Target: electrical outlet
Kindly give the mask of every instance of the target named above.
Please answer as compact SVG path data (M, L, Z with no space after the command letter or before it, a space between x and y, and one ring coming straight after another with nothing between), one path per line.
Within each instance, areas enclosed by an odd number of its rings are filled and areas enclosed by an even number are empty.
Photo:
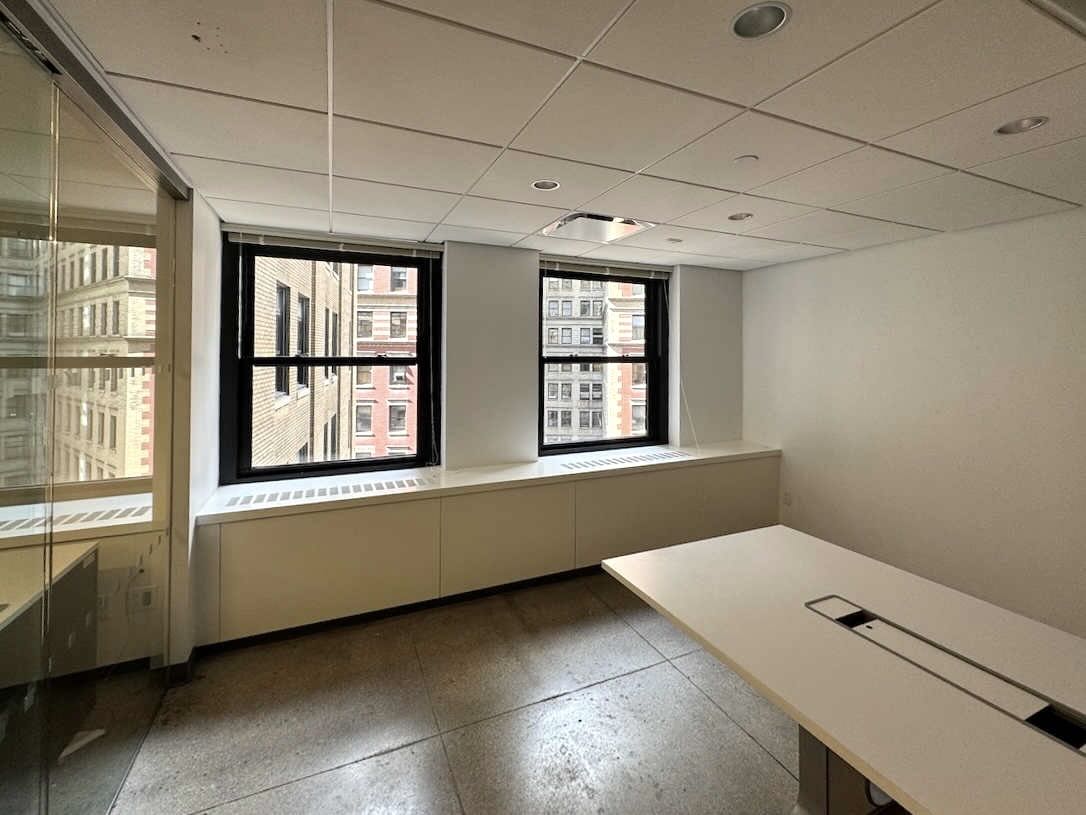
M159 595L157 586L143 586L130 589L128 597L128 614L134 614L154 610L158 607Z

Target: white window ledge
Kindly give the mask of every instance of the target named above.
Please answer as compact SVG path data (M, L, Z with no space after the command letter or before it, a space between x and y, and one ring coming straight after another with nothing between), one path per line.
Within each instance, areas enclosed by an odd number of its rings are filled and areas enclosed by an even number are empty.
M694 466L727 461L781 456L779 449L744 441L731 441L696 447L651 446L549 456L530 462L451 470L442 467L408 468L339 476L328 476L221 486L197 514L196 524L203 525L345 508L361 505L389 503L528 486L539 483L556 483L604 477L617 474Z
M86 539L90 536L101 537L150 531L154 529L151 493L125 494L55 502L52 506L53 525L52 540L56 543ZM46 529L47 505L42 503L0 507L0 548L38 543L42 542Z

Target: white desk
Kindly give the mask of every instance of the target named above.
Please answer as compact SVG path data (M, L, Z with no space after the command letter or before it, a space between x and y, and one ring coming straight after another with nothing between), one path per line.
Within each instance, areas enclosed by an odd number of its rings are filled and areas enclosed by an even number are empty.
M888 793L913 815L1081 815L1086 812L1086 754L1059 742L838 623L807 607L808 602L836 594L1080 715L1086 711L1086 641L789 528L778 526L607 560L606 570L696 639L798 723L810 742L801 745L800 813L833 811L809 802L821 792L810 747L823 745ZM1083 590L1079 585L1052 590Z

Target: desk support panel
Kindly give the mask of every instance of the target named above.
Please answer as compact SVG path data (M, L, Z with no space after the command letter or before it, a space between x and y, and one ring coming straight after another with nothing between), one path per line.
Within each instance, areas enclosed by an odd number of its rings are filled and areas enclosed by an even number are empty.
M807 730L799 727L799 794L792 815L908 815L907 811L894 802L880 804L874 802L881 799L880 791L875 788L859 773L829 749Z

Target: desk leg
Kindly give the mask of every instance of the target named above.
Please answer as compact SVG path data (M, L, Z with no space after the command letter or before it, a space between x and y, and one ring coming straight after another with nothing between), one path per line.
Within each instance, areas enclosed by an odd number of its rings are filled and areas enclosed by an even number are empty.
M868 795L867 781L864 777L829 749L810 733L801 727L799 731L799 793L792 815L892 815L908 815L906 811L896 804L881 806L874 805Z

